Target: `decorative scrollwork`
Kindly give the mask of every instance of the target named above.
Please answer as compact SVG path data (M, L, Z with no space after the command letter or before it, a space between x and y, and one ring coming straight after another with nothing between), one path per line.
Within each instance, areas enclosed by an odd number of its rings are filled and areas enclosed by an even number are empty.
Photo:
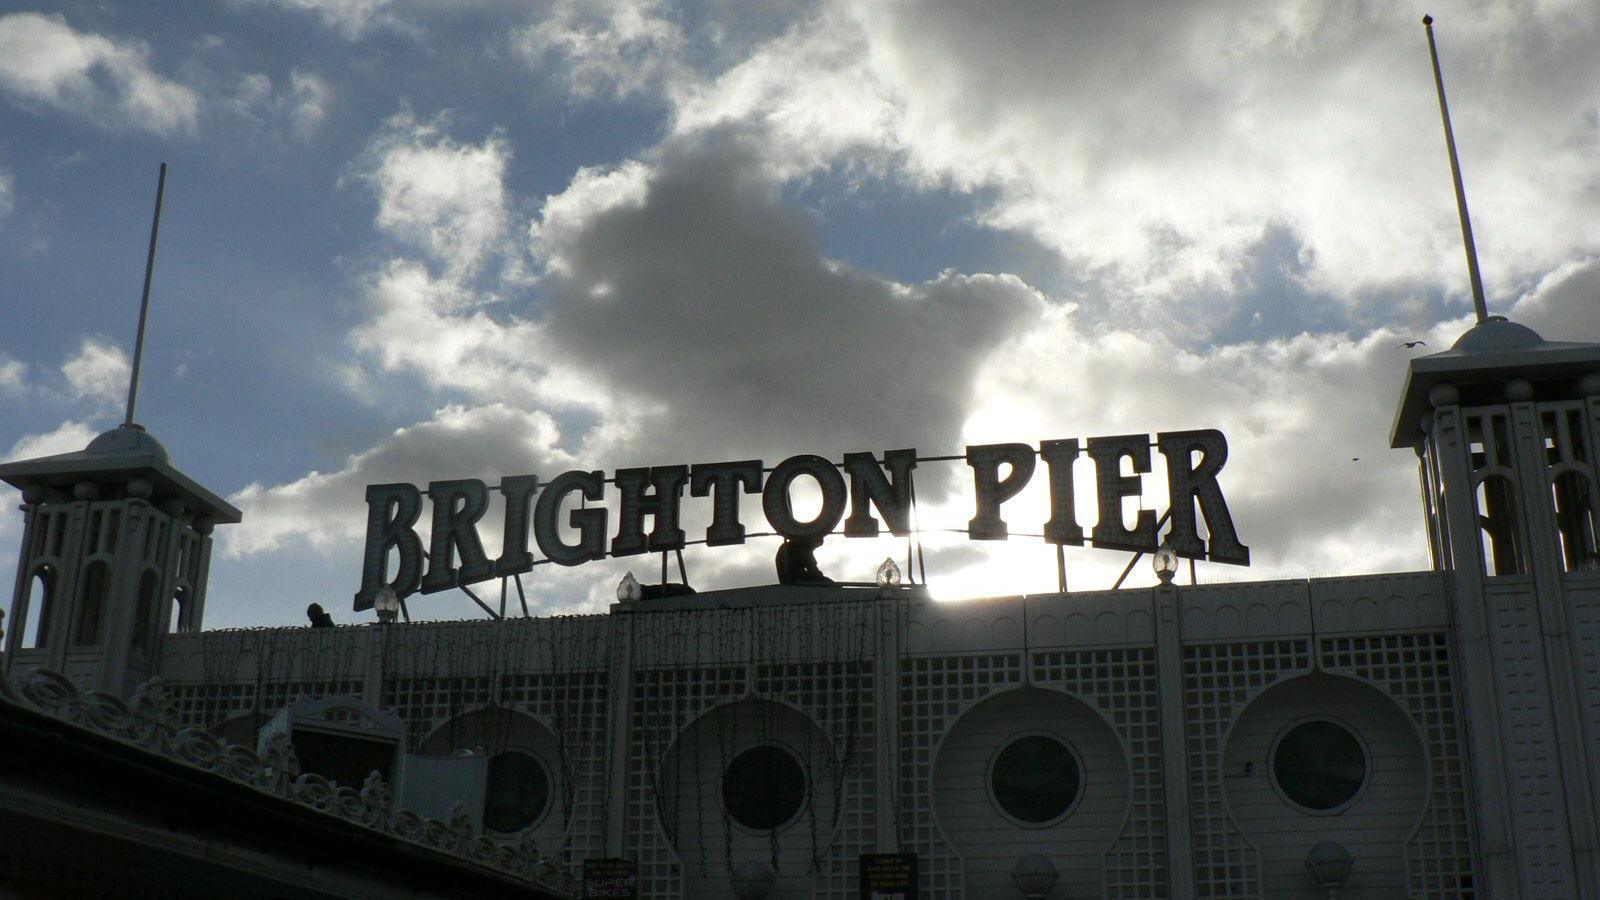
M226 749L222 742L205 730L196 728L185 728L178 731L174 743L174 753L180 759L205 770L215 770L226 753Z
M350 787L337 787L327 809L348 820L366 825L369 810L368 805L358 790Z
M123 736L130 730L130 717L128 707L120 699L102 691L90 691L82 695L81 710L80 714L82 723L97 730Z
M253 750L240 745L228 745L220 758L216 762L216 771L234 780L260 786L265 782L265 766Z
M426 835L428 820L412 810L398 810L391 818L391 829L395 835L409 841L417 843L426 843Z
M280 732L273 735L269 741L263 761L263 773L264 785L278 794L289 794L292 783L300 776L300 765L292 743L286 734Z
M43 712L76 722L79 717L77 707L81 701L80 690L66 676L48 669L35 668L24 672L20 678L19 692L23 698Z
M177 706L158 677L138 687L127 702L100 691L82 691L65 675L39 667L20 673L10 683L0 678L0 701L29 706L49 715L208 772L282 796L365 827L394 834L397 838L465 857L469 860L570 894L576 883L570 874L539 857L531 835L516 841L501 841L481 834L464 805L456 804L447 820L428 819L411 810L393 809L394 797L378 771L370 773L360 788L342 787L315 772L303 772L288 734L274 733L259 756L252 747L226 744L207 730L195 727L181 727Z
M300 801L318 809L327 809L336 794L337 786L322 776L312 772L306 772L298 776L294 781L291 788L291 794Z

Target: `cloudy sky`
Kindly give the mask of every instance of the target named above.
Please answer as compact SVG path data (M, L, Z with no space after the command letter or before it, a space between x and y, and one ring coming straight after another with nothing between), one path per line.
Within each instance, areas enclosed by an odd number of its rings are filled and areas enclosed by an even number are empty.
M1200 566L1202 581L1352 574L1426 567L1412 455L1386 443L1407 356L1448 347L1472 314L1420 14L1434 13L1491 306L1555 339L1600 341L1600 8L1588 0L1510 3L1026 4L236 0L206 4L68 2L0 5L0 452L16 458L73 450L120 421L158 162L171 165L138 413L182 469L244 510L244 524L218 530L207 625L296 624L314 599L345 623L359 579L365 484L564 471L913 447L928 456L969 444L1217 427L1232 450L1222 481L1252 567ZM1055 589L1054 553L1034 538L982 545L936 530L963 527L972 510L964 466L929 463L917 471L929 582L945 598ZM657 574L655 559L636 557L525 575L531 602L546 612L602 608L624 570ZM686 553L691 581L703 589L769 582L774 541ZM904 542L831 539L818 555L834 577L862 581ZM1109 588L1127 555L1076 547L1067 553L1073 588ZM411 601L417 616L477 616L471 601L452 591ZM1044 517L1037 491L1005 507L1013 531L1037 533ZM19 521L0 520L0 569L14 567ZM1143 505L1164 509L1164 486L1154 478ZM691 539L705 516L687 500Z

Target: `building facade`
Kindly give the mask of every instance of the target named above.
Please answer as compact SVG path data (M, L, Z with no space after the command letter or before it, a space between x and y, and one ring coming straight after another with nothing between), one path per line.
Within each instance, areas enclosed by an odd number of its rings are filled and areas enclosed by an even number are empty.
M0 466L0 478L23 488L26 525L5 657L10 676L42 665L87 686L120 691L159 673L186 723L253 746L287 707L310 698L344 698L394 722L406 754L395 779L419 804L463 801L477 828L531 842L577 876L587 858L633 859L644 898L856 898L863 854L915 853L919 898L1022 897L1017 872L1039 875L1052 897L1296 897L1565 898L1600 895L1600 580L1595 449L1600 442L1600 345L1554 343L1504 319L1488 318L1446 351L1412 361L1391 442L1417 454L1433 570L1357 577L1032 595L935 604L918 587L768 586L620 603L603 615L297 629L200 630L211 526L238 513L172 471L157 443L103 437L83 453Z

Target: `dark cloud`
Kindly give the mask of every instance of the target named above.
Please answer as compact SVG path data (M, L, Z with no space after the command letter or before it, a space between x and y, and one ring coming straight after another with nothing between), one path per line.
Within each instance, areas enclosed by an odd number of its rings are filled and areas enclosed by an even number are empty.
M904 287L823 259L813 224L804 213L782 204L762 176L758 157L735 135L725 134L668 152L654 170L640 204L623 203L589 217L556 248L567 266L541 286L538 310L555 363L578 368L649 413L633 441L651 459L812 451L832 455L844 450L914 447L947 451L957 445L976 367L1002 340L1039 315L1044 301L1013 277L945 275L931 282Z

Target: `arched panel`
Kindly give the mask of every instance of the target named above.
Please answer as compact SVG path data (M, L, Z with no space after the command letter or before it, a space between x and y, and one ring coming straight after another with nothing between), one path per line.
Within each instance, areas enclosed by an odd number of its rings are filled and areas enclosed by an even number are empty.
M729 867L748 861L765 861L779 874L770 900L811 898L815 861L826 856L836 830L841 788L839 765L827 736L812 720L796 709L777 702L748 698L710 710L683 730L658 765L652 786L661 827L682 863L684 897L727 896Z
M21 628L21 647L26 649L46 647L49 637L49 620L54 603L57 574L53 566L41 565L36 568L31 578L24 621L14 626Z
M102 623L110 589L110 564L101 558L88 563L83 572L74 618L72 643L77 646L93 646L101 643Z
M1306 876L1305 859L1310 849L1323 840L1343 844L1358 861L1339 897L1379 899L1407 895L1405 846L1426 802L1430 774L1421 741L1407 714L1382 691L1355 679L1316 672L1283 682L1259 694L1241 713L1228 734L1222 764L1223 789L1231 818L1259 852L1266 897L1311 900L1326 895Z
M152 568L147 568L141 574L138 586L132 637L133 646L148 650L153 648L157 637L156 629L160 584L160 573Z
M1014 896L1009 871L1023 855L1042 854L1053 861L1062 875L1057 890L1063 896L1102 896L1101 859L1128 817L1129 769L1122 744L1104 719L1082 701L1059 691L1025 687L997 694L974 705L957 720L943 739L934 762L933 785L936 813L943 833L965 860L965 886L970 897Z
M571 787L563 777L566 749L552 730L531 715L500 706L466 712L443 723L423 740L419 749L426 756L447 756L460 752L482 753L489 760L482 821L489 831L501 835L530 833L539 845L559 844L571 807Z

